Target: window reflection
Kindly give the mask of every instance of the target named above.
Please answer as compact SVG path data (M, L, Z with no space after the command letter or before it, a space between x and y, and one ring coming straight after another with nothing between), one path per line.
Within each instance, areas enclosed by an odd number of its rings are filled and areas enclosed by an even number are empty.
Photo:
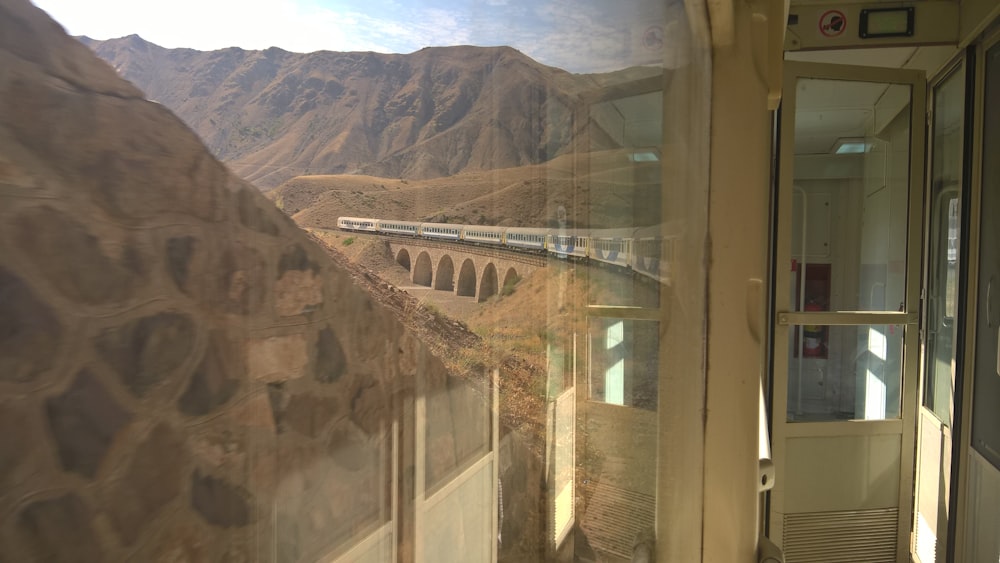
M589 322L590 338L590 355L588 363L589 395L590 400L615 405L626 406L656 411L658 351L657 347L658 323L650 321L592 318Z
M794 179L792 207L791 255L795 274L791 291L792 311L900 311L903 306L907 245L909 176L910 92L908 86L879 83L819 79L799 79L797 86ZM852 144L860 148L854 152L841 149Z
M823 326L821 331L829 336L827 358L789 355L788 419L792 422L809 422L835 420L882 420L900 417L903 329L902 325L865 325L861 326ZM794 327L789 337L793 340L808 327Z
M71 535L82 529L81 552L159 560L160 556L265 561L443 561L629 560L637 538L652 535L657 503L658 440L668 431L657 424L665 377L679 354L703 359L707 142L707 47L691 37L684 2L640 1L625 4L492 2L433 12L458 42L475 25L497 44L551 48L547 67L510 48L482 48L447 67L448 48L393 56L369 52L302 54L279 49L214 51L202 67L194 51L183 51L184 64L163 64L146 88L173 81L158 74L194 68L229 89L222 93L170 84L161 103L149 103L123 83L100 93L56 87L38 68L85 54L42 56L0 76L0 87L12 82L13 138L59 133L24 148L33 164L52 140L57 165L40 173L52 185L10 186L0 212L17 216L18 240L0 236L0 289L18 298L0 304L15 320L46 328L37 343L67 357L30 352L13 378L53 378L15 395L27 414L0 409L8 427L29 421L28 437L56 435L59 447L5 467L0 512L15 515L16 554L76 549ZM186 128L174 118L216 96L229 113L190 120ZM287 163L259 143L290 130L294 153ZM69 44L46 19L30 47ZM287 59L301 63L265 92L253 90ZM350 119L295 118L342 103L351 109ZM397 86L407 61L437 58L410 82ZM268 192L271 202L212 158L202 141L229 167ZM703 396L702 378L683 373L686 395ZM164 470L141 454L165 441ZM669 302L684 301L685 318L670 325ZM143 65L115 64L137 82L146 74ZM392 7L412 14L429 3L403 1ZM71 276L63 275L74 258L94 261ZM683 346L666 358L667 327ZM261 101L276 113L260 119L248 108ZM38 224L54 224L52 238L28 234ZM93 141L115 140L101 149L78 140L99 128ZM35 266L60 247L67 260ZM340 76L359 68L375 73L353 81ZM365 89L374 83L396 87L391 96ZM94 418L98 436L90 441L88 425L68 422ZM50 315L42 301L64 292ZM129 387L135 372L156 382ZM483 119L457 127L463 112ZM83 301L67 314L63 301Z

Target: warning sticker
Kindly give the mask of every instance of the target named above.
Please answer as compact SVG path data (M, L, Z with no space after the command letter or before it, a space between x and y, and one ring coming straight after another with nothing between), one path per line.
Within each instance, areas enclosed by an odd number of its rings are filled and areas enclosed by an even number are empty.
M819 21L819 30L822 35L826 37L836 37L842 35L846 29L847 23L844 13L838 10L830 10L823 13Z

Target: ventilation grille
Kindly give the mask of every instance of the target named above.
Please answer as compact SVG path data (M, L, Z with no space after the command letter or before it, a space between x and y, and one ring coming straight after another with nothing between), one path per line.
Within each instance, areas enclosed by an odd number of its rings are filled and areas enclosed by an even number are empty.
M642 531L652 529L655 521L655 500L653 496L617 487L604 482L593 485L593 481L587 492L592 494L580 524L594 550L630 560L637 535Z
M783 546L786 563L895 563L897 542L898 510L894 508L860 511L788 514L784 518Z

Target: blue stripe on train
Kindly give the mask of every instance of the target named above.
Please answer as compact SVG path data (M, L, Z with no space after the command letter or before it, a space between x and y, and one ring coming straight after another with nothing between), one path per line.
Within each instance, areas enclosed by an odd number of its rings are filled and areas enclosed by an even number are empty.
M621 247L622 238L614 238L612 241L612 246L616 249L607 251L607 255L597 244L593 244L597 258L604 261L614 262L617 261L620 251L617 249Z

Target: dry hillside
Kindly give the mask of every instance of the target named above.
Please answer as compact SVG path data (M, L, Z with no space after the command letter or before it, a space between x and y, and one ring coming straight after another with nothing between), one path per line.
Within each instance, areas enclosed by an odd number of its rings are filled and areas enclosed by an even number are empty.
M266 191L295 176L314 174L367 174L389 178L425 179L453 175L460 172L522 166L544 162L566 151L571 137L572 110L580 95L608 83L654 75L658 70L636 67L608 75L576 75L538 63L510 47L434 47L407 54L315 52L304 55L273 48L258 52L234 48L205 52L188 49L166 49L134 36L103 41L80 39L150 97L176 112L204 141L214 154L239 174Z
M571 154L555 158L546 164L479 172L468 172L449 177L423 180L402 180L359 175L318 175L292 178L267 195L302 227L328 228L335 227L337 216L354 216L468 224L544 227L556 226L557 209L561 206L569 211L568 225L582 227L618 227L620 218L626 218L626 224L651 224L657 221L655 201L661 194L659 164L652 162L650 178L638 177L635 164L628 162L623 151L603 151L585 156L598 172L574 171L580 159ZM636 201L643 202L644 207L635 208ZM587 214L573 211L587 208Z

